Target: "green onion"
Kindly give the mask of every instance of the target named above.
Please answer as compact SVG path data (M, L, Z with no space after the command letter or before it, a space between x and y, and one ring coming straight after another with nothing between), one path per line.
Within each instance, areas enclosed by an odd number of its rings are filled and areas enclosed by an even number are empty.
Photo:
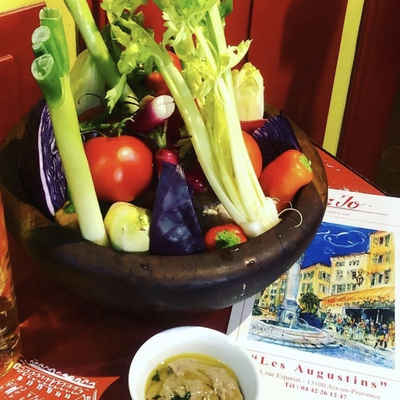
M70 85L68 50L60 10L45 7L41 10L39 15L41 26L34 31L32 37L32 47L36 58L31 65L31 71L39 86L48 105L56 141L73 203L77 213L82 236L86 239L100 245L108 245L108 240L89 168L83 147L75 105Z

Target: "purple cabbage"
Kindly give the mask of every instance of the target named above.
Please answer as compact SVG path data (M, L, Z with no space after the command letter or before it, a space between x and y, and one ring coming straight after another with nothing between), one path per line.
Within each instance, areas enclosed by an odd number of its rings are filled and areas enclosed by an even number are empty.
M301 150L300 145L295 135L292 125L286 116L281 111L280 114L276 116L267 119L263 125L255 130L252 135L258 144L262 154L263 164L263 168L286 150L293 149Z
M160 179L156 191L151 223L150 228L150 253L158 255L187 255L204 251L205 247L203 235L196 215L192 200L191 192L185 178L184 172L181 166L165 162L163 162L162 166Z
M50 218L52 218L57 210L61 208L67 199L67 186L66 179L57 147L47 104L42 98L31 110L29 115L18 156L18 172L22 186L33 203L43 214Z

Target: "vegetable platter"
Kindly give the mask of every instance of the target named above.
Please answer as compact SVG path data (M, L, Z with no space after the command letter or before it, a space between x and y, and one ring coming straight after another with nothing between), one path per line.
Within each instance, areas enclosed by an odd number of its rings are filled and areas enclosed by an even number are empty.
M109 23L102 34L97 30L85 0L64 0L87 45L71 69L67 61L61 15L58 10L45 8L40 12L40 25L32 35L32 46L35 57L31 71L45 97L13 128L3 145L1 156L1 182L8 228L32 258L60 283L74 292L101 305L129 313L176 311L205 311L224 308L259 292L285 272L302 254L318 228L325 210L327 194L326 175L317 151L304 133L283 114L264 102L263 81L259 71L249 63L238 67L250 44L247 40L233 48L225 44L224 33L225 16L232 10L233 1L201 0L189 4L182 0L154 0L166 19L163 43L156 43L145 23L146 0L104 0L102 6L107 12ZM72 216L72 223L61 220Z

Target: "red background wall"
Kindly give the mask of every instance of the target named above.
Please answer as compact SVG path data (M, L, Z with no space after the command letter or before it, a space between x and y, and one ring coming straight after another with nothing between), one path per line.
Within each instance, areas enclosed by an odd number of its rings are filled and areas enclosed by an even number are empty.
M254 0L250 35L253 41L249 54L249 60L259 68L264 76L265 86L265 99L276 107L282 110L292 119L318 144L322 144L330 100L347 1L327 0Z
M249 38L253 39L248 57L250 61L260 69L264 77L266 100L285 112L292 119L318 144L322 144L341 34L347 0L326 0L241 0L234 0L234 13L227 18L226 36L229 44L238 44L241 40ZM0 132L3 136L40 96L39 90L30 73L32 54L30 47L30 35L37 26L39 5L1 16L0 31L0 38L13 38L13 40L1 40L0 45L0 119ZM152 2L146 6L146 22L160 31L163 27L160 13ZM88 0L98 24L104 24L105 16L97 0ZM18 25L18 35L14 34Z
M366 0L364 8L353 72L342 128L337 156L343 161L365 177L374 182L377 177L379 167L387 138L388 129L400 87L400 26L399 22L400 10L400 0Z

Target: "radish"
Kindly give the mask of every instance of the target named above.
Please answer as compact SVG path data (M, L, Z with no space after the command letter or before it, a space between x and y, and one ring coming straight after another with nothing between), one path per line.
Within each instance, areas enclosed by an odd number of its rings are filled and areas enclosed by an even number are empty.
M164 123L173 113L175 109L175 104L173 98L168 95L161 95L151 99L133 116L132 120L127 121L126 126L127 133L147 133L158 126Z
M179 160L179 155L177 151L168 149L169 148L161 148L156 152L155 157L155 164L158 177L159 179L161 175L161 170L163 162L166 162L172 164L177 165Z

